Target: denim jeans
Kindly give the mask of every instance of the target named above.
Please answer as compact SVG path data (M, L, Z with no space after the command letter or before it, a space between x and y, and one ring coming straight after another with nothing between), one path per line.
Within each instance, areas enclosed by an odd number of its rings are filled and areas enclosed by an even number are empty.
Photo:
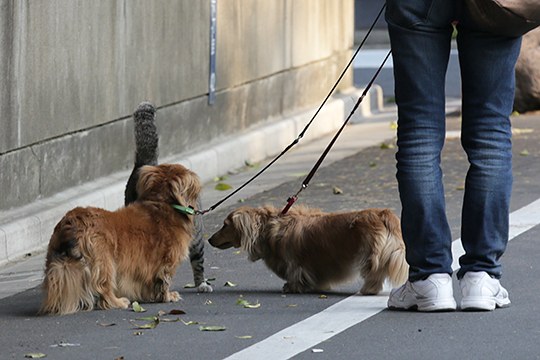
M514 69L520 49L521 39L497 36L479 31L459 8L459 1L441 0L387 0L386 16L393 54L396 102L398 106L398 128L397 177L402 210L401 220L407 260L410 266L409 281L424 279L432 273L452 273L451 234L445 211L445 201L441 165L441 153L445 139L445 77L451 48L452 22L458 20L457 42L462 84L462 113L461 144L467 155L469 167L466 177L462 210L461 239L466 254L460 258L459 279L468 271L485 271L499 279L501 275L500 258L506 249L509 227L509 206L512 184L511 128L509 117L512 111L515 84Z

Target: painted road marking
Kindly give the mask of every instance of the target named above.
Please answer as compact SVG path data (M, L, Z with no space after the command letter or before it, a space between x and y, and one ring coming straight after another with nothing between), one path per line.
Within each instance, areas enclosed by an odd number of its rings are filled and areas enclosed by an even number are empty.
M252 359L256 358L261 360L288 359L375 315L385 309L388 294L377 296L351 296L308 318L285 329L249 347L226 358L230 360L235 359ZM510 214L510 226L509 239L511 240L522 233L540 224L540 198L534 202ZM453 270L458 268L457 259L464 253L461 243L458 239L453 242L452 250L454 259Z

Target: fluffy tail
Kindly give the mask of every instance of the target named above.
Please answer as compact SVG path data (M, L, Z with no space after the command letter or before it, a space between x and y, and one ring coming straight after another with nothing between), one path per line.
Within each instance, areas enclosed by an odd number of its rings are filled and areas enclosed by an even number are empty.
M402 238L400 222L398 218L394 213L387 209L384 209L380 214L381 219L387 230L387 240L382 255L383 263L387 264L388 277L393 286L399 286L406 282L408 275L408 271L409 267L405 258L405 246Z
M71 228L63 228L57 227L50 243L47 256L45 275L43 286L45 297L39 313L62 315L73 313L83 310L92 310L94 306L94 297L89 286L91 277L89 268L85 264L79 251L77 242L73 236Z
M156 108L149 102L143 102L138 105L133 115L135 130L135 160L133 169L125 189L125 206L137 199L136 185L138 178L138 169L145 165L157 165L159 152L158 149L158 135L155 123L155 118Z

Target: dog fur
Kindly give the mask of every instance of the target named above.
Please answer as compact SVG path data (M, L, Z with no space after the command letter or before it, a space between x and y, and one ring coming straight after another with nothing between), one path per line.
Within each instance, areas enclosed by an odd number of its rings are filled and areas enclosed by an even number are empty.
M55 227L48 246L43 287L46 295L40 312L61 315L84 310L92 310L96 304L100 309L127 308L131 301L152 302L167 302L180 300L179 292L169 290L171 281L180 262L188 256L194 226L192 217L177 211L171 205L175 204L188 205L195 204L201 191L201 184L196 174L180 165L163 164L156 166L144 166L140 168L137 184L138 200L130 205L113 212L93 207L82 208L78 207L68 212Z
M298 206L290 209L286 215L280 215L281 210L268 206L260 208L242 207L230 213L224 221L224 226L209 239L210 245L222 249L233 247L245 250L251 262L262 259L270 269L286 282L283 288L284 292L298 293L329 289L332 285L340 283L359 275L365 280L360 292L365 295L374 295L382 290L384 281L387 277L395 287L407 281L408 267L405 258L405 246L402 239L399 219L390 209L369 209L361 211L337 213L324 213L319 210Z

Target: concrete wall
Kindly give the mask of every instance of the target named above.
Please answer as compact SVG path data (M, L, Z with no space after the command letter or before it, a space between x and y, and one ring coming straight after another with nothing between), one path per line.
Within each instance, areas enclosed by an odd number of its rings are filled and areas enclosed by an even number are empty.
M254 126L320 102L348 60L353 41L353 0L218 0L217 35L217 97L214 106L207 105L209 66L209 35L210 1L202 0L92 0L0 0L0 211L30 203L41 198L48 197L68 188L131 167L133 159L133 126L130 114L141 100L150 100L160 108L157 121L160 133L160 153L162 157L190 152ZM341 85L342 89L353 85L350 73Z

